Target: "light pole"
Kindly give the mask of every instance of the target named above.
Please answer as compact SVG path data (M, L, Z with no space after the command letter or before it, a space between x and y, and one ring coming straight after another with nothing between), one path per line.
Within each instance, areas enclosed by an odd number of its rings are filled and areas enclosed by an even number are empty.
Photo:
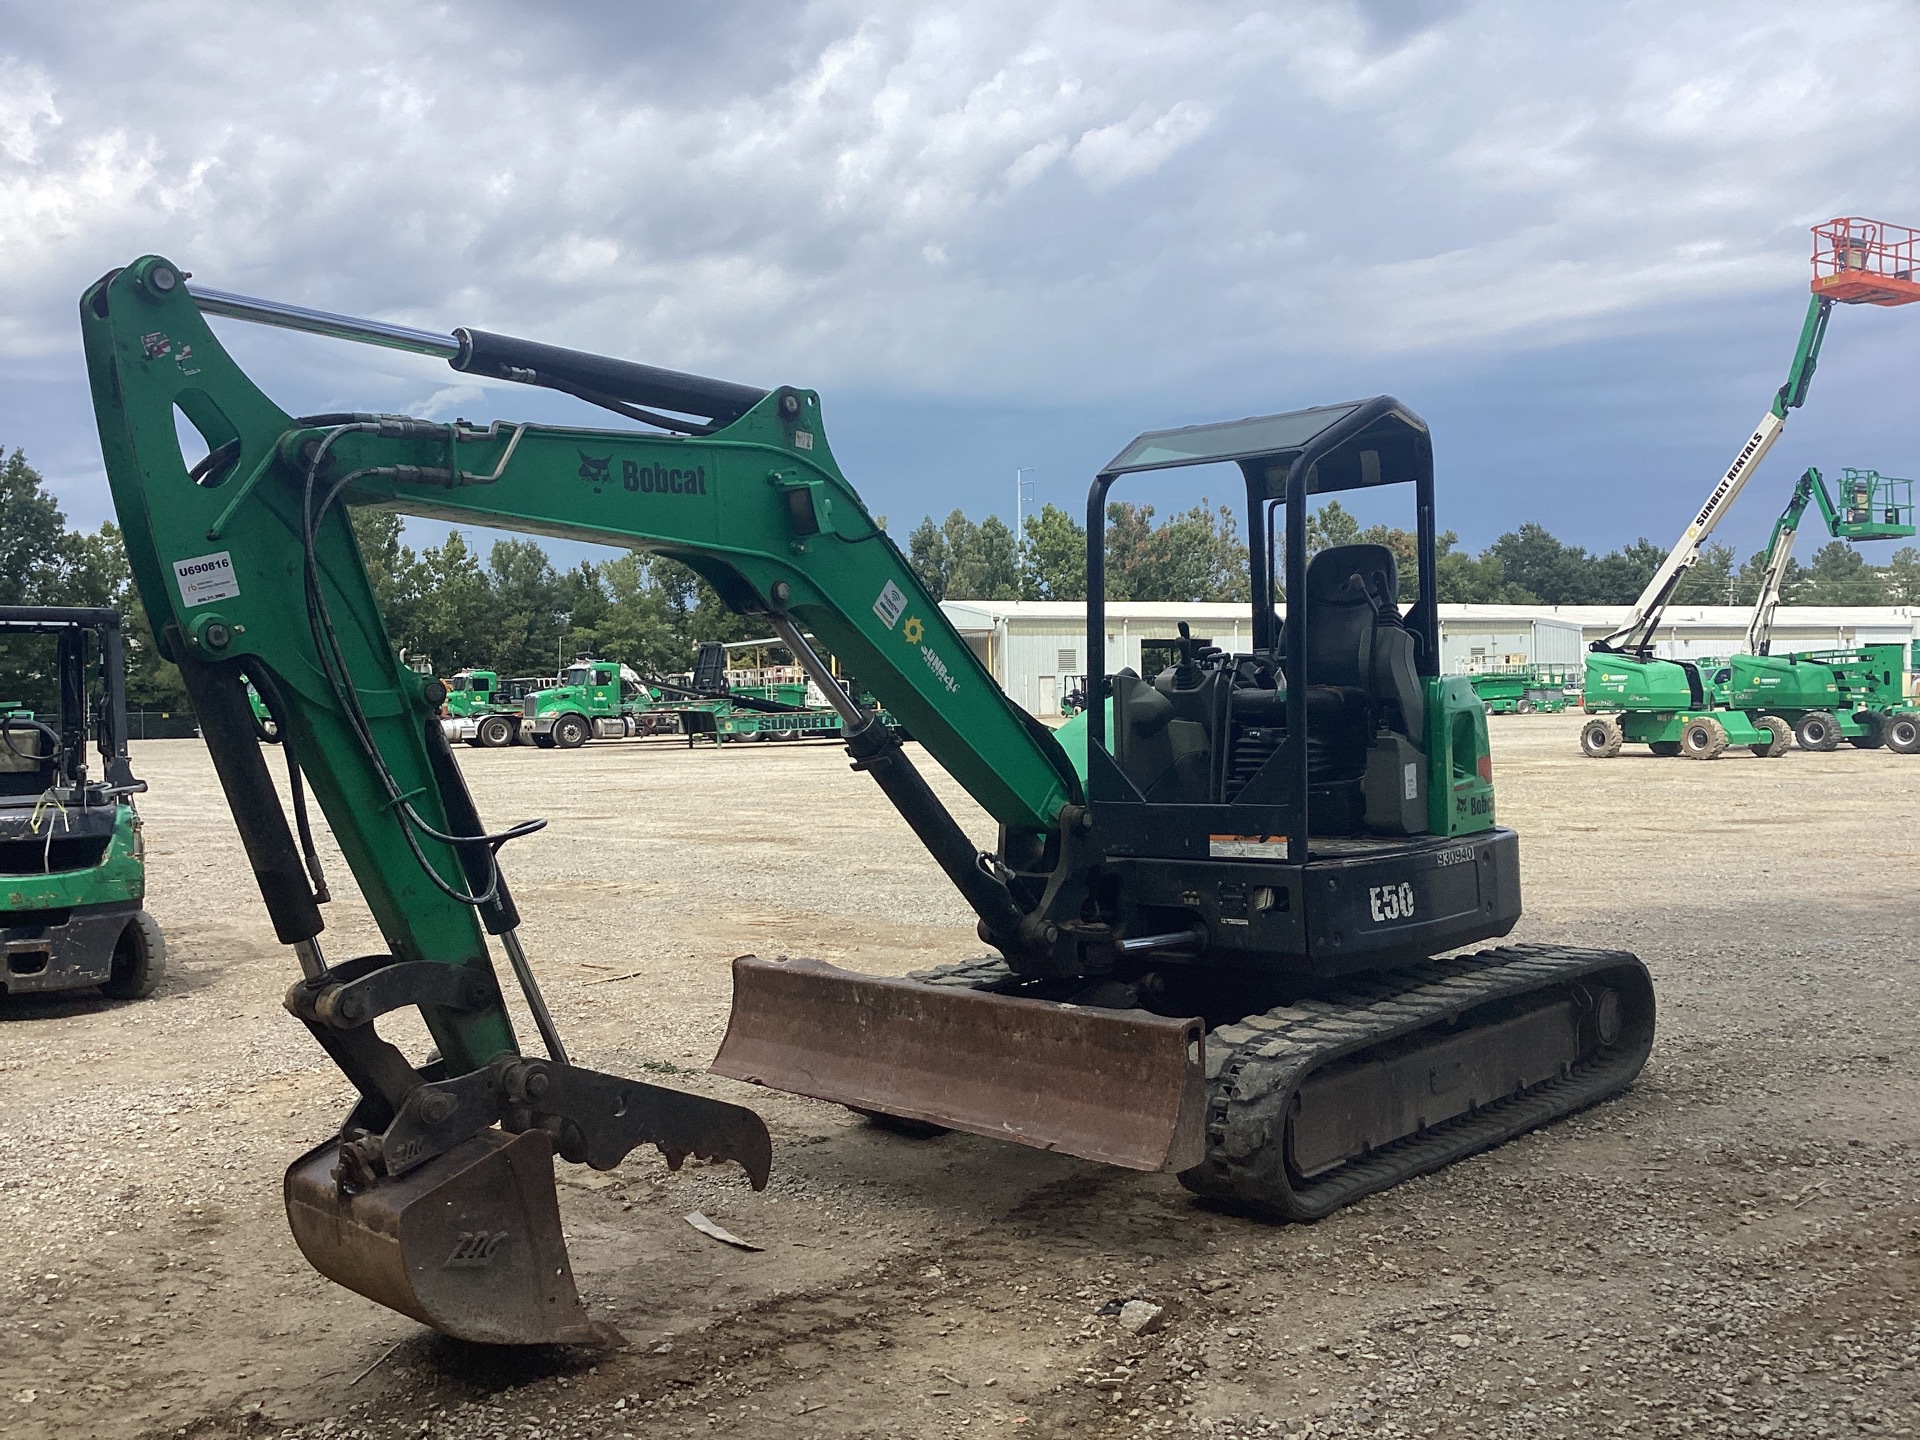
M1025 502L1033 496L1034 481L1028 477L1035 473L1037 467L1026 466L1017 468L1015 473L1016 487L1015 525L1013 529L1014 539L1017 547L1023 532L1022 514Z

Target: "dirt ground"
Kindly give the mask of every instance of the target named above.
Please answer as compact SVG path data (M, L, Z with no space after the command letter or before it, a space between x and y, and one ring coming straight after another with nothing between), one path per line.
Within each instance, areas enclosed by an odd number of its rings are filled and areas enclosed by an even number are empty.
M671 741L461 754L489 821L547 816L551 828L507 852L529 946L576 1061L751 1103L775 1135L774 1180L758 1195L731 1166L668 1172L649 1149L606 1175L562 1165L561 1197L575 1269L590 1306L631 1341L620 1352L503 1352L451 1342L318 1278L301 1260L280 1213L281 1170L339 1121L348 1089L278 1000L296 969L273 937L198 741L138 744L154 913L170 938L170 973L156 997L124 1005L86 996L0 1002L0 1315L0 1434L16 1439L289 1433L317 1437L1180 1435L1452 1436L1911 1435L1920 1424L1920 1052L1914 1036L1920 763L1885 752L1586 761L1569 715L1493 719L1503 821L1521 832L1527 915L1517 936L1635 949L1654 970L1663 1012L1651 1065L1626 1097L1309 1226L1270 1227L1203 1208L1167 1176L1140 1176L962 1135L915 1141L869 1128L841 1110L703 1076L727 1015L729 958L749 950L895 972L978 952L965 911L876 791L834 748L793 745L688 752ZM380 948L366 915L344 900L328 910L332 958ZM1110 1312L1134 1296L1165 1307L1158 1332L1128 1336ZM697 1208L766 1249L747 1254L698 1234L682 1217ZM986 819L942 785L984 843Z

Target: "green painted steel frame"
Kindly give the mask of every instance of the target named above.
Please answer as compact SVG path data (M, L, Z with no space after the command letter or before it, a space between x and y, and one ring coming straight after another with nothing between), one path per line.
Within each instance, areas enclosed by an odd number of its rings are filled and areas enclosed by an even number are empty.
M1015 830L1047 831L1071 796L1072 776L1057 748L1046 747L951 626L833 462L813 392L783 388L718 433L690 438L643 432L541 426L431 427L392 416L388 434L344 433L333 438L322 484L356 473L342 498L413 514L648 550L685 560L740 611L784 610L860 676L882 703L995 818ZM422 875L377 773L359 749L323 669L302 598L302 485L309 446L329 437L335 422L299 424L258 389L226 352L187 292L170 262L148 255L87 289L80 315L104 457L132 568L165 652L184 663L268 671L285 701L284 726L394 957L492 968L475 913ZM355 691L385 765L428 822L447 830L425 731L438 722L419 676L399 662L376 604L344 508L335 507L315 534L319 573ZM517 1046L506 1011L428 1012L428 1027L456 1074ZM195 483L176 436L176 409L226 462ZM177 566L228 566L228 593L190 595ZM422 850L446 884L465 887L454 849L421 836Z

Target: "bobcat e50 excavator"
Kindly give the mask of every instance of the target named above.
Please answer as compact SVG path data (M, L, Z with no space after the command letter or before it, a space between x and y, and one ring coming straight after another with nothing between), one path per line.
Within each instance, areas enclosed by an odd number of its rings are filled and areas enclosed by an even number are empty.
M1090 708L1057 736L1012 704L955 631L836 467L813 391L751 388L470 330L442 335L189 288L178 266L148 255L88 288L80 308L104 455L135 574L166 651L180 666L275 927L302 967L286 1002L360 1091L351 1115L286 1174L288 1218L309 1261L334 1280L458 1337L522 1343L592 1339L561 1238L550 1155L607 1169L638 1145L740 1162L758 1187L772 1163L768 1132L749 1109L585 1069L569 1060L536 986L498 854L541 822L484 827L437 721L440 687L395 658L348 524L347 503L641 548L684 560L735 609L764 618L840 710L854 767L871 775L972 907L993 957L900 979L857 975L815 962L739 959L719 1073L876 1112L1145 1170L1173 1170L1194 1192L1273 1218L1309 1218L1621 1090L1638 1073L1653 1039L1652 986L1633 955L1533 945L1434 958L1512 929L1520 914L1517 836L1496 826L1484 714L1466 679L1437 675L1432 458L1426 426L1390 397L1140 436L1094 479L1088 498ZM1177 663L1151 677L1107 668L1103 518L1112 486L1169 467L1224 461L1244 475L1251 535L1252 648L1234 655L1188 640ZM212 313L439 355L462 371L565 390L653 429L447 423L359 413L290 417L248 380L211 333ZM253 678L345 853L390 952L341 960L322 953L314 879L268 778L239 676ZM1421 599L1402 616L1392 552L1365 544L1306 554L1308 496L1392 484L1413 489ZM972 844L883 724L842 690L808 637L839 658L1000 825L994 854ZM495 977L486 936L497 936L544 1042L545 1058L520 1050ZM379 1016L411 1006L423 1016L439 1055L417 1065L376 1033ZM208 447L190 466L175 431L177 410Z

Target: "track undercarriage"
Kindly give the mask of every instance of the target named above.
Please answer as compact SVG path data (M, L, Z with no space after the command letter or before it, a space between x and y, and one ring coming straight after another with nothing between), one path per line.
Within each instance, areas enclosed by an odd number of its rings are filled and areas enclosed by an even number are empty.
M855 1012L876 982L812 962L736 961L736 1018L714 1067L722 1073L882 1113L1146 1169L1174 1170L1195 1193L1272 1219L1308 1220L1614 1095L1631 1083L1648 1057L1654 1032L1654 996L1645 966L1629 953L1522 944L1438 959L1385 974L1314 984L1262 1006L1259 983L1214 984L1203 1043L1166 1047L1164 1032L1203 1023L1133 1006L1145 989L1156 1009L1206 999L1196 988L1108 979L1095 986L1023 981L997 958L944 966L886 985L893 1015L912 1013L921 1035L968 1036L967 1049L929 1043L907 1064L894 1057L863 1072L844 1044L809 1053L807 1035L873 1034ZM1127 1041L1106 1036L1100 1065L1082 1063L1073 1074L1093 1077L1106 1127L1098 1134L1014 1130L1005 1120L1046 1106L1058 1113L1066 1097L1044 1089L1054 1051L1082 1040L1091 1017L1138 1036L1129 1064L1114 1062ZM781 990L778 1039L753 1019L769 986Z

